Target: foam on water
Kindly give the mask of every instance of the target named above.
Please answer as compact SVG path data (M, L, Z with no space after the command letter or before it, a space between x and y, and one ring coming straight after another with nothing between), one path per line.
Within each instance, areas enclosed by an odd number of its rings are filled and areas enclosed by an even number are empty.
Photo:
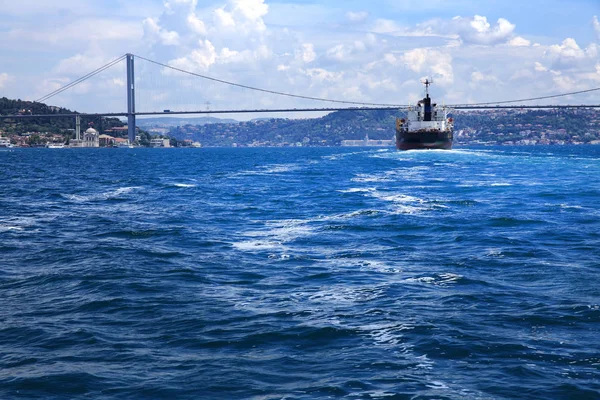
M434 276L425 276L409 278L406 279L405 282L410 283L418 282L419 283L430 284L438 286L446 286L457 283L462 277L461 275L450 273L441 273Z
M276 249L284 250L289 248L285 245L299 238L312 235L316 232L307 224L322 218L315 218L317 219L299 220L267 221L261 230L251 230L243 233L243 237L253 238L249 240L244 240L233 243L234 247L243 251L261 251L271 249Z
M143 189L142 187L122 187L116 189L88 195L64 194L60 194L65 198L74 202L87 202L102 201L114 199L120 199L125 195Z
M253 170L247 170L234 173L230 176L235 177L244 177L256 175L284 174L284 173L296 171L302 168L302 164L272 164L268 165L260 166Z
M176 187L183 188L193 188L199 186L196 184L178 183L177 183L172 184Z
M373 192L377 189L373 187L369 187L371 188L351 188L342 190L338 190L338 192L343 193L368 193Z

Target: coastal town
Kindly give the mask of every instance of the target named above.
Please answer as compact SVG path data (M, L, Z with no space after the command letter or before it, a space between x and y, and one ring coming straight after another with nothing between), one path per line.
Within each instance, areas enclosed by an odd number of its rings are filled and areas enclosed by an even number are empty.
M143 147L161 148L184 147L190 148L209 147L312 147L335 146L394 146L394 124L401 111L363 111L346 110L334 112L317 118L294 119L280 118L265 118L247 121L212 118L156 118L146 121L138 120L135 139L131 144L128 139L126 123L116 118L94 117L82 118L80 129L74 126L73 118L62 118L22 120L6 118L0 121L0 147L98 148L120 148ZM600 145L600 111L592 108L577 109L514 109L455 111L453 115L455 122L454 142L458 145ZM1 98L0 111L1 115L65 113L72 111L39 103L26 102Z
M30 147L63 148L122 148L145 147L159 148L182 147L201 147L200 143L189 140L177 141L172 145L172 139L163 137L157 137L151 138L147 144L143 144L142 137L138 134L135 141L131 144L127 138L112 136L108 134L101 134L95 129L90 127L82 134L81 139L71 139L62 134L57 134L49 132L25 132L21 134L13 134L7 135L0 130L0 148L7 147L21 147L25 148Z

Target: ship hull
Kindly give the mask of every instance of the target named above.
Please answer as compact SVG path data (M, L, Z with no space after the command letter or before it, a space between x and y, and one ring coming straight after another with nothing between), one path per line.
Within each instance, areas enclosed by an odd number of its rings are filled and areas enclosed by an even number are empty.
M448 150L452 149L453 139L453 135L452 131L441 131L437 130L417 131L411 132L400 130L396 130L396 148L399 150L433 149L441 149Z

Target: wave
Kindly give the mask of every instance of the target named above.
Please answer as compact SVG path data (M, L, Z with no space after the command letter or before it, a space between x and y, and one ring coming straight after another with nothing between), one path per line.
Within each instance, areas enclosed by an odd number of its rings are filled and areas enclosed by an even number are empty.
M373 192L377 189L373 187L370 188L351 188L343 190L338 190L338 192L343 193L366 193Z
M197 187L197 184L193 184L179 183L173 183L173 186L181 188L190 188Z
M350 180L353 182L363 183L384 182L389 182L394 180L388 175L390 174L358 174L353 178Z
M347 306L359 303L363 303L370 302L376 299L383 297L385 294L386 285L385 285L350 287L341 285L336 285L330 288L321 290L316 293L310 294L306 300L314 305L325 306L329 308L333 308L346 305Z
M87 202L102 201L120 199L125 195L144 188L136 186L134 187L124 187L100 193L87 195L65 194L61 193L61 196L68 200L75 202L81 202L79 203Z
M393 204L391 213L408 214L416 214L436 208L446 208L446 206L439 204L434 204L424 199L400 193L394 193L378 191L368 193L368 196Z
M45 212L42 216L28 217L11 217L3 219L0 219L0 232L21 232L26 231L30 232L35 231L33 228L38 227L43 224L53 221L62 216L57 213L51 213Z
M0 232L17 231L22 231L25 229L21 226L15 226L0 224Z
M228 176L233 177L240 177L255 176L277 174L281 174L296 171L302 168L302 165L298 164L270 164L268 165L261 166L254 170L246 170L233 173Z
M437 286L446 286L458 283L458 282L465 277L461 275L450 273L440 273L429 276L428 275L410 278L405 279L404 282L411 283L420 283L429 284Z
M405 180L411 180L420 182L424 180L424 174L433 169L433 167L429 166L420 165L406 168L398 168L379 173L360 173L355 175L350 181L361 183L378 182L397 182Z
M301 237L305 237L314 234L315 229L309 226L309 223L318 219L310 219L306 220L297 220L267 221L263 229L246 231L241 235L247 239L232 243L236 249L244 251L260 251L276 249L283 250L288 248L284 245Z
M436 149L429 149L427 150L415 150L395 151L391 151L381 154L374 154L369 157L376 158L381 158L397 160L404 160L408 159L419 160L431 160L432 157L438 161L443 160L440 156L448 156L454 159L456 155L463 156L467 156L486 157L503 155L503 153L496 150L466 149L454 149L450 150Z
M289 245L296 240L319 234L320 232L328 230L326 223L343 221L356 218L371 217L384 213L390 213L383 210L365 209L361 209L338 214L322 215L304 219L274 220L261 222L263 226L258 229L245 231L241 234L242 240L231 243L236 249L244 251L261 251L271 249L276 249L284 251L290 251Z
M364 151L359 151L344 153L340 153L332 155L323 156L322 158L326 160L333 160L331 161L340 160L351 156L364 154L373 153L373 151L371 150L366 150Z

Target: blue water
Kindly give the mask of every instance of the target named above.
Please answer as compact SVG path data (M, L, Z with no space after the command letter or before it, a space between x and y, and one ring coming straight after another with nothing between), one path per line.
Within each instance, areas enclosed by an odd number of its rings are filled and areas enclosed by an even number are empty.
M264 149L17 149L0 152L0 398L57 399L308 399L312 398L481 399L600 399L600 146L467 148L450 151L398 152L390 149L344 148Z

